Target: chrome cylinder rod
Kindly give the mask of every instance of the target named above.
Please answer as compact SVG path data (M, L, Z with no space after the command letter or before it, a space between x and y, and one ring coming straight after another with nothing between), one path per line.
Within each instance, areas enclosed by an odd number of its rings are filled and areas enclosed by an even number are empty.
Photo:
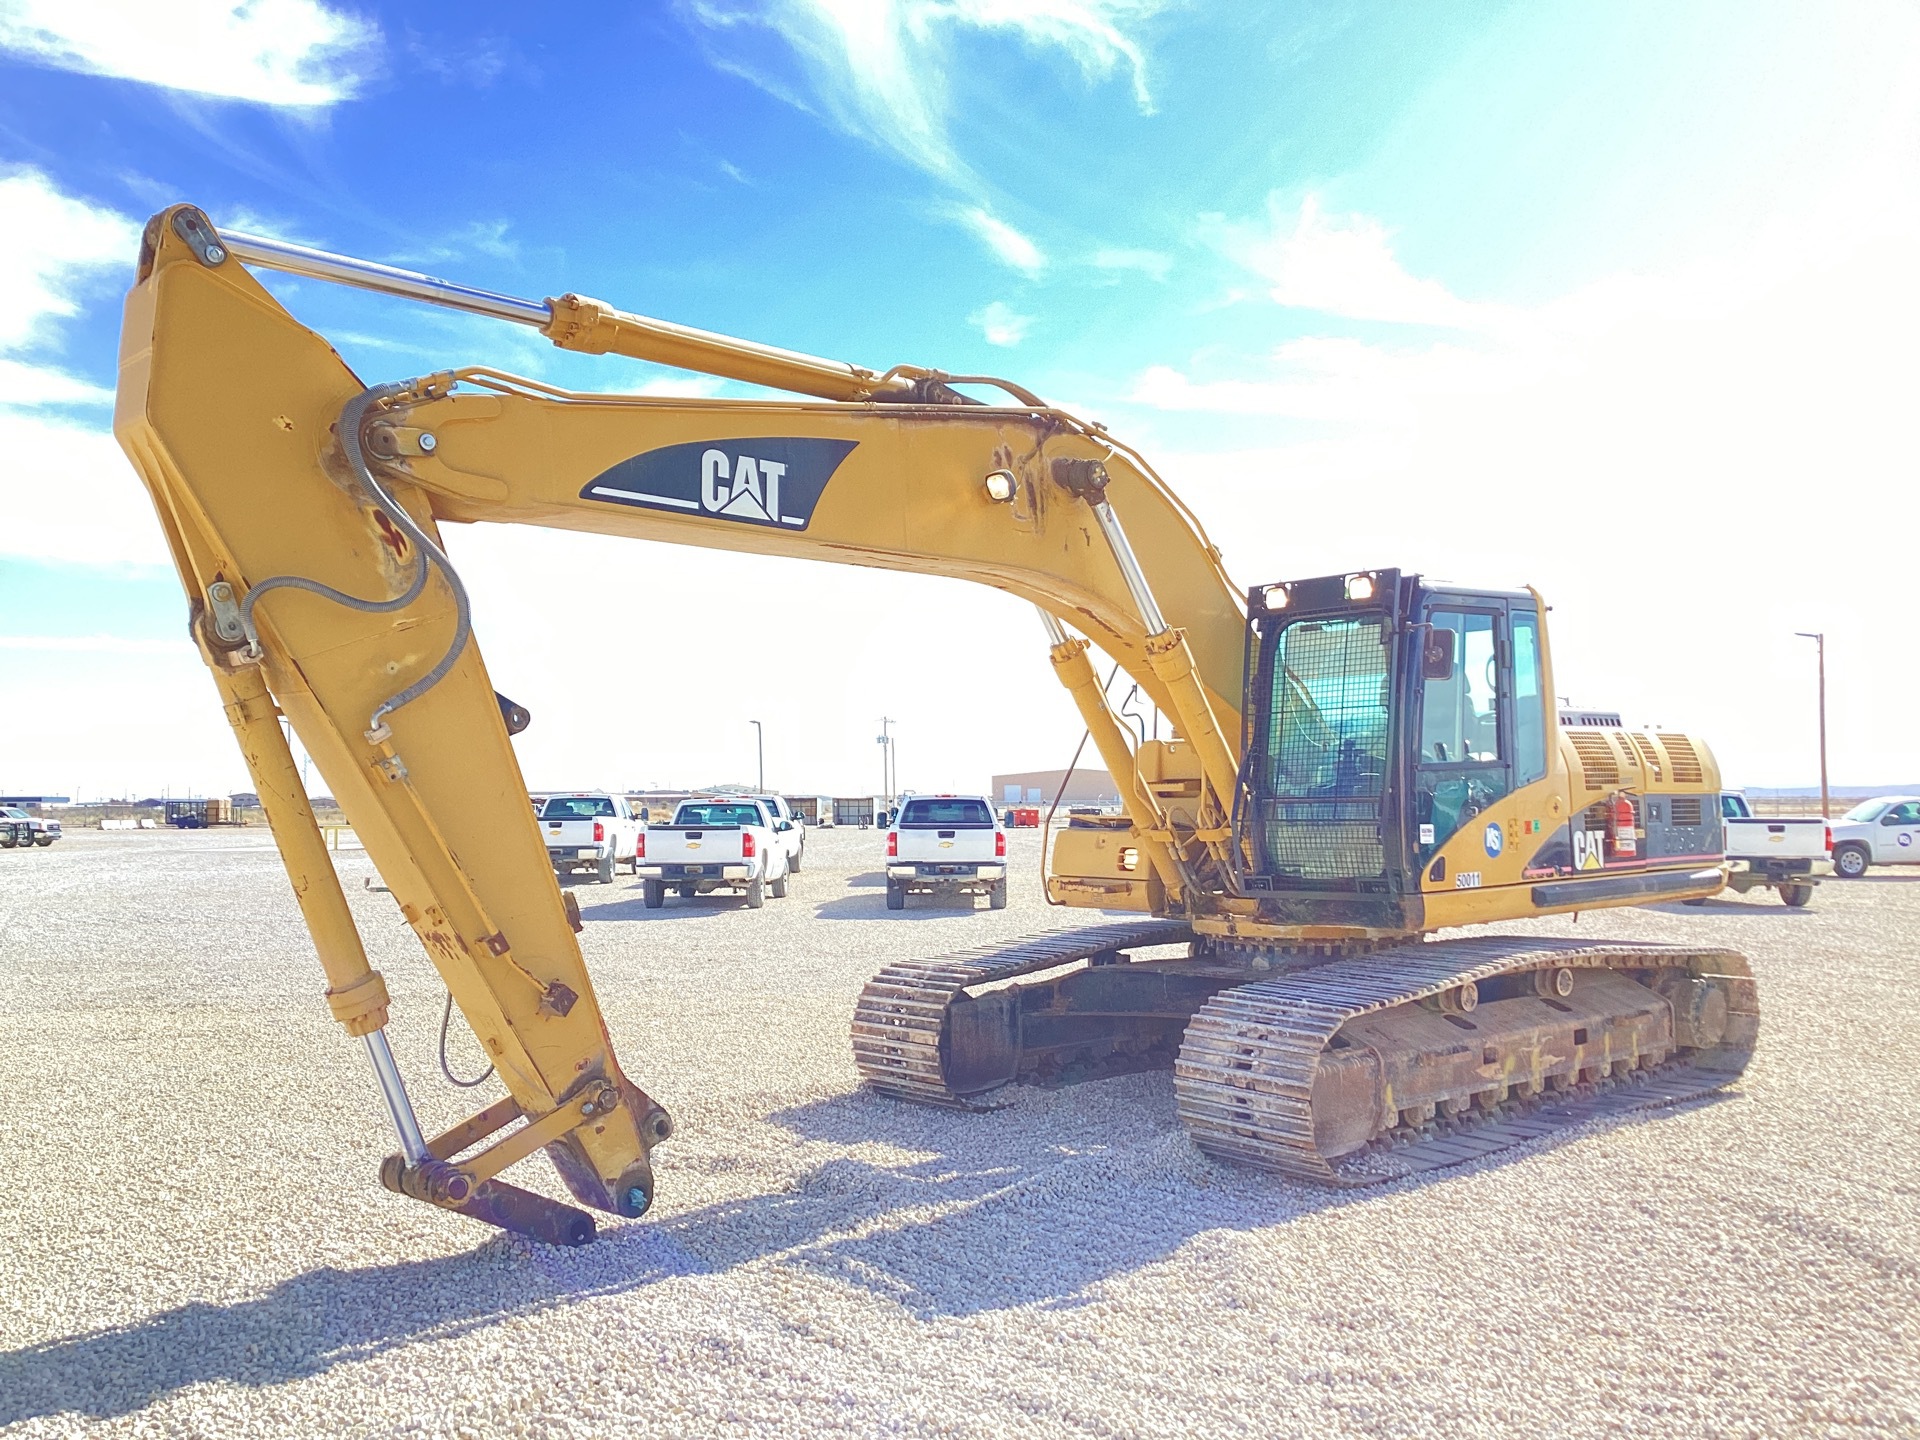
M1036 604L1035 609L1040 617L1048 638L1049 646L1057 646L1066 642L1067 634L1059 620L1050 612Z
M1148 636L1160 635L1169 628L1122 526L1110 504L1103 499L1093 500L1089 507L1111 549L1132 598L1141 615Z
M553 313L546 303L516 298L365 260L331 253L272 238L221 231L219 236L234 256L248 264L471 312L539 328L549 325Z
M384 1031L380 1029L370 1032L364 1037L382 1092L400 1141L403 1154L410 1165L418 1165L431 1158L426 1141L413 1110Z

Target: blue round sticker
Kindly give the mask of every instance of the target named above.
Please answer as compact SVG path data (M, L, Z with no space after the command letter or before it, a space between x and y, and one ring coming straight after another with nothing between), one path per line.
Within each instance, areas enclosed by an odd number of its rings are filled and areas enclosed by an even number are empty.
M1503 833L1498 822L1487 824L1484 834L1484 845L1485 853L1490 857L1498 857L1502 852L1504 845Z

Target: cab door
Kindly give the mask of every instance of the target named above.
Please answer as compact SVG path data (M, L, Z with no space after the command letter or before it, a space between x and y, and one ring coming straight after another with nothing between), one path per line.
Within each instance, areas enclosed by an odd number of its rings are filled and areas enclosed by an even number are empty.
M1512 740L1506 715L1511 710L1506 605L1499 599L1437 594L1427 602L1421 624L1423 659L1420 671L1413 792L1414 851L1422 865L1453 836L1488 811L1512 789ZM1501 852L1500 828L1489 821L1483 844L1490 859Z

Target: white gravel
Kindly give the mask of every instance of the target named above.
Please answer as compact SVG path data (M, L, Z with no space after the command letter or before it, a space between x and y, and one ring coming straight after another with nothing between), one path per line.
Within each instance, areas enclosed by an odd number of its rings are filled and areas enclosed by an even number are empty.
M754 913L719 899L644 911L636 882L579 886L598 991L628 1071L674 1111L655 1213L575 1252L537 1248L382 1191L374 1167L391 1144L363 1056L326 1016L315 964L266 833L75 834L50 851L0 853L0 1143L0 1435L922 1436L1807 1435L1920 1434L1920 872L1823 886L1807 912L1756 897L1541 923L1540 932L1729 942L1753 956L1765 1013L1759 1057L1732 1097L1600 1127L1372 1193L1333 1195L1212 1164L1184 1142L1165 1075L1019 1094L1009 1110L971 1118L916 1109L859 1091L845 1040L854 994L881 963L1075 919L1039 904L1028 835L1008 911L884 910L872 832L816 832L793 896ZM340 865L396 1004L392 1039L429 1125L451 1120L493 1093L450 1091L432 1058L442 991L388 897L359 888L370 867L355 853ZM558 1194L543 1158L513 1176Z

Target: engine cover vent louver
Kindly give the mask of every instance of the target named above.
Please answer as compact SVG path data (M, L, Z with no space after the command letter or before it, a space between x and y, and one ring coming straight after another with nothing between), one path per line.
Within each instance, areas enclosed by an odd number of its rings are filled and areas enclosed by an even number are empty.
M1570 737L1580 761L1586 790L1607 789L1618 785L1620 777L1618 764L1612 747L1602 732L1590 730L1571 730L1566 732Z
M1699 827L1703 822L1703 805L1702 798L1697 796L1675 796L1669 801L1671 825L1675 827Z
M1660 734L1657 738L1665 749L1671 763L1671 780L1679 785L1704 785L1704 769L1698 753L1687 736L1675 734Z
M1630 739L1647 769L1651 780L1655 783L1660 783L1664 777L1661 752L1650 736L1637 732L1630 732Z

